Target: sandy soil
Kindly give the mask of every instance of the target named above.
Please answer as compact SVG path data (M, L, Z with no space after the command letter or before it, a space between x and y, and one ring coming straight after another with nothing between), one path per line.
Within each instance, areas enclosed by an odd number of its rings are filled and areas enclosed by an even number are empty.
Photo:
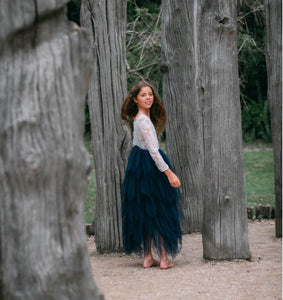
M126 256L121 254L97 254L93 238L88 238L88 246L95 280L107 300L113 299L117 300L122 299L128 300L137 299L215 299L282 299L282 239L276 239L274 232L275 225L273 221L255 221L249 223L250 247L252 254L252 261L237 260L216 262L202 260L202 242L200 234L183 235L183 248L174 261L175 265L174 269L162 270L158 267L147 269L142 269L142 258L137 255Z

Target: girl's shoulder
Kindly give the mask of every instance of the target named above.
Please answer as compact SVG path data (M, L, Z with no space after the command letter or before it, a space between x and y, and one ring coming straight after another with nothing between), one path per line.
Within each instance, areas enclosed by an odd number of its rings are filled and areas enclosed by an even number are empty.
M134 119L135 122L137 122L150 121L151 123L151 119L147 116L144 114L141 114L137 115Z
M136 117L134 121L134 129L140 131L144 132L149 130L153 130L154 128L153 124L150 118L150 117L147 116L143 114L141 114Z
M152 127L153 125L151 120L148 116L144 114L141 114L139 115L135 118L134 123L135 127L140 128L142 128L147 129Z

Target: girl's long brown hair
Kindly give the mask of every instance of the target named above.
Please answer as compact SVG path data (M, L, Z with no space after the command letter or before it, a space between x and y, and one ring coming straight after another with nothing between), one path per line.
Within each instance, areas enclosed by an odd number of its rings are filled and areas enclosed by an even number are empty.
M150 109L150 117L153 124L156 130L158 136L160 137L165 127L167 119L165 109L157 93L153 87L149 82L141 81L134 84L131 89L129 93L126 97L122 105L121 110L121 118L126 121L129 127L134 118L138 112L138 105L134 102L134 98L136 98L140 91L144 87L150 87L152 91L154 98L153 103Z

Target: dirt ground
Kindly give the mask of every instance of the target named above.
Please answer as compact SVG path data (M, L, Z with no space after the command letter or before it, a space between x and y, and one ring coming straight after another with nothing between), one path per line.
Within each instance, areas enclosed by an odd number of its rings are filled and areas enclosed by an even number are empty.
M200 234L183 235L183 248L174 261L175 267L167 270L162 270L158 267L147 269L142 269L142 259L139 255L107 254L97 254L93 238L88 238L88 245L95 281L104 295L106 300L115 299L133 300L138 299L193 299L258 299L282 299L282 239L275 238L275 221L255 221L249 223L250 248L252 253L252 261L237 260L216 262L202 260L202 239Z

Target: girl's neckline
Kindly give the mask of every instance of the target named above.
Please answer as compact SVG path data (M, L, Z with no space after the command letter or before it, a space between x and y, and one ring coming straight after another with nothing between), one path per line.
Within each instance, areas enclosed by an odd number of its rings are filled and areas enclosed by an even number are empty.
M135 120L133 121L137 121L140 117L145 116L147 118L151 120L150 117L143 113L141 113L133 119Z

